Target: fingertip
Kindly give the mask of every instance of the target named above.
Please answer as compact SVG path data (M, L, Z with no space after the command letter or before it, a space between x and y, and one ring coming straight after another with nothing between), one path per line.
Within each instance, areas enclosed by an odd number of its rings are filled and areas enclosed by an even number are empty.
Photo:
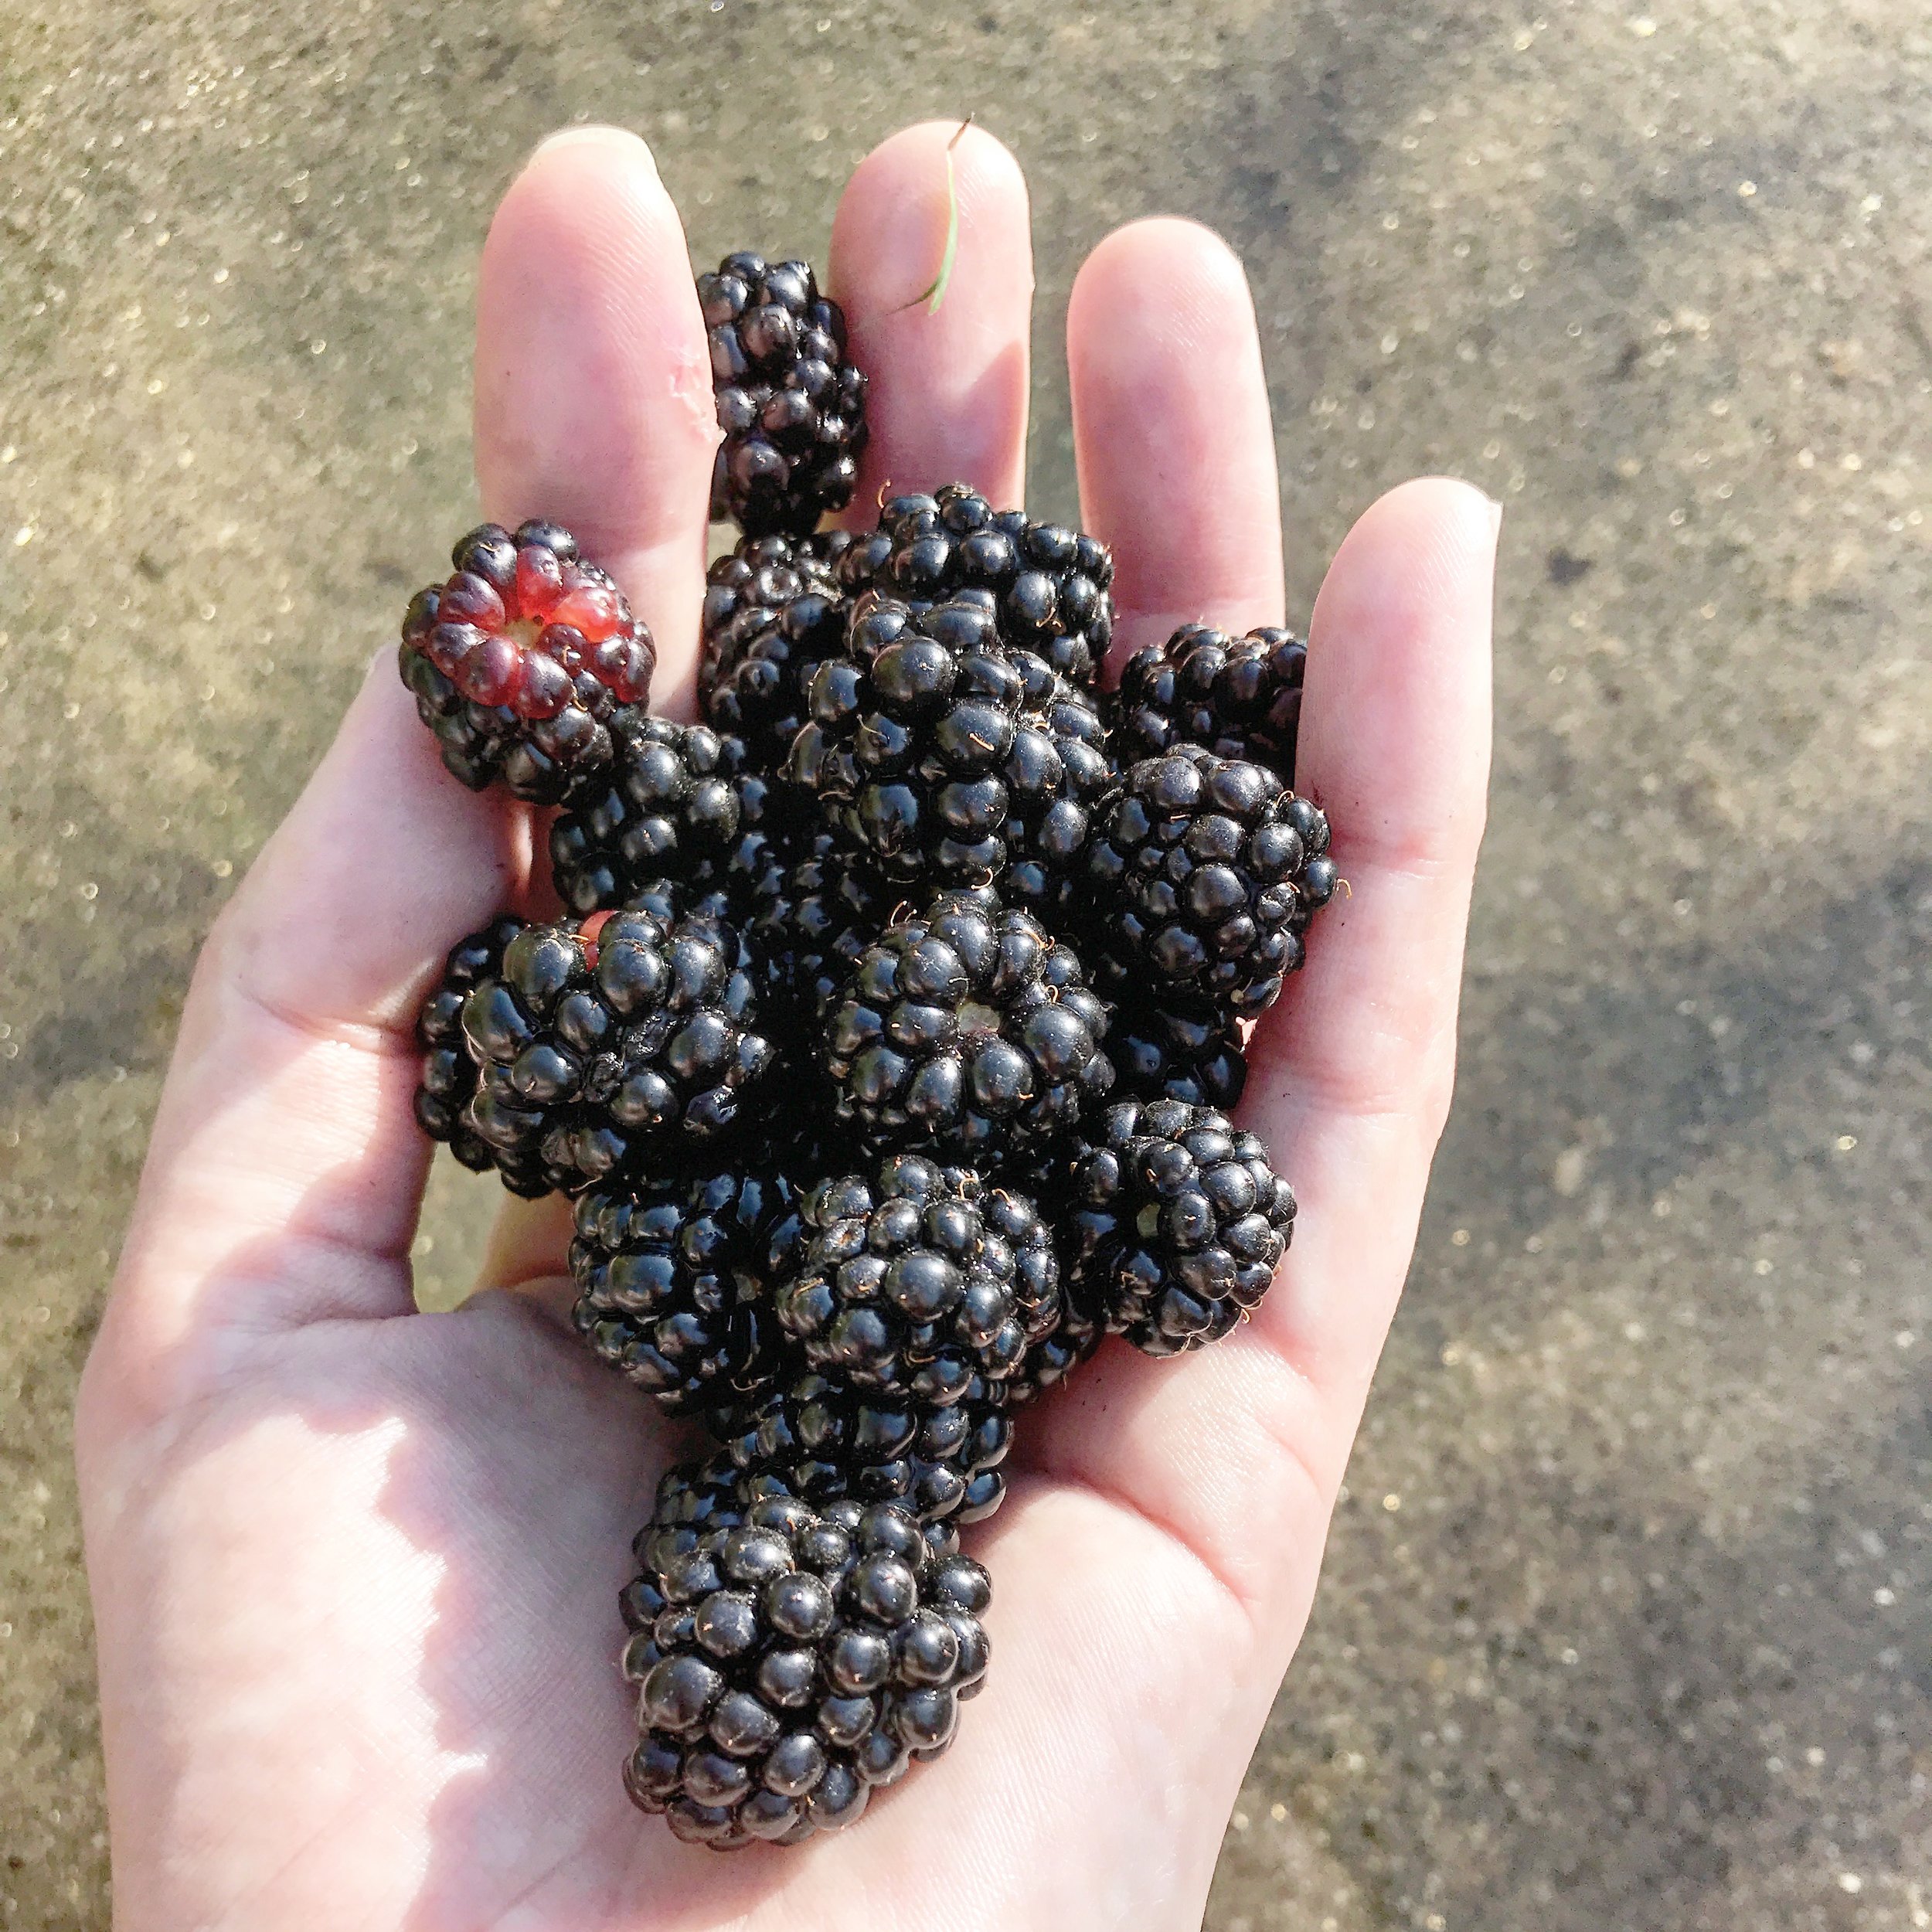
M532 160L570 148L601 148L614 153L620 148L626 151L623 157L627 165L641 162L656 174L655 157L645 139L635 131L610 124L587 122L554 131L539 141L532 154Z
M660 695L675 706L689 675L702 587L711 468L718 435L706 340L682 228L646 142L621 128L588 126L566 130L539 147L505 193L485 240L479 274L474 384L474 461L486 514L509 526L539 514L566 524L590 556L617 574L658 643Z
M1439 477L1410 480L1386 493L1359 518L1338 551L1316 601L1311 623L1311 681L1317 686L1316 716L1323 715L1320 687L1370 675L1435 689L1454 713L1480 701L1486 713L1495 563L1502 506L1465 481Z
M871 380L867 413L872 434L854 500L857 517L885 491L929 489L950 481L966 481L1001 505L1019 503L1023 491L1033 272L1029 195L1019 162L997 138L977 127L934 121L901 130L872 151L853 172L834 218L828 283L845 311L853 359ZM957 233L949 269L946 264L947 235L956 211ZM943 273L945 284L935 308L931 292Z
M1121 324L1131 329L1135 346L1151 342L1184 349L1243 342L1243 328L1253 330L1253 304L1244 267L1231 247L1213 230L1186 217L1155 216L1137 220L1112 232L1094 248L1077 275L1067 312L1070 349L1077 339L1085 353L1104 355L1109 342L1122 342Z
M1158 216L1129 224L1101 241L1079 272L1069 306L1067 349L1083 521L1116 554L1114 662L1185 623L1205 621L1233 631L1282 622L1284 603L1278 488L1270 410L1250 293L1240 260L1214 231L1185 219Z

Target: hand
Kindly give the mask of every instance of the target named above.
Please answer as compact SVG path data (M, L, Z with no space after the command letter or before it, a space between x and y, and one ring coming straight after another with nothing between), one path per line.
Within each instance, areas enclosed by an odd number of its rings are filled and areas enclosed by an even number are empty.
M1366 514L1338 554L1314 613L1298 781L1329 812L1346 892L1316 923L1308 964L1258 1029L1245 1110L1301 1202L1295 1246L1261 1312L1215 1349L1159 1363L1116 1344L1019 1430L1004 1511L967 1540L995 1573L992 1675L947 1757L891 1792L855 1831L797 1849L709 1854L633 1811L618 1779L634 1732L615 1600L660 1468L683 1446L569 1333L556 1206L506 1222L478 1294L453 1315L415 1312L408 1260L430 1151L411 1121L413 1012L452 941L532 889L529 818L447 777L384 648L310 786L215 927L197 970L116 1285L82 1388L78 1431L121 1932L196 1927L694 1928L1192 1927L1198 1923L1230 1804L1308 1612L1334 1496L1404 1271L1452 1081L1460 954L1485 803L1493 506L1467 486L1435 481L1400 488ZM483 255L478 308L476 462L488 515L558 517L619 577L660 643L659 707L690 716L713 430L706 352L680 223L641 141L587 129L544 147L505 196ZM1204 230L1156 220L1112 235L1083 267L1067 325L1084 522L1117 557L1118 654L1198 617L1236 631L1285 617L1274 444L1251 304L1236 260ZM1022 497L1032 275L1026 191L1012 158L981 131L958 142L959 248L941 308L919 304L945 233L944 126L890 140L855 173L836 218L830 272L872 385L873 440L858 498L964 478L1002 503Z

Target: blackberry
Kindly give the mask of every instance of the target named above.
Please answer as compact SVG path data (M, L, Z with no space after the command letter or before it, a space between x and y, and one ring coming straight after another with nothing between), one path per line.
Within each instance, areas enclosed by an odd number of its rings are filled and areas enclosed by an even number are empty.
M1233 1128L1220 1112L1176 1101L1122 1102L1106 1110L1072 1170L1070 1273L1080 1295L1103 1311L1107 1325L1150 1355L1166 1355L1223 1337L1264 1296L1291 1236L1296 1205L1288 1185L1276 1175L1257 1137Z
M962 590L990 593L1003 635L1014 648L1034 655L1076 684L1090 685L1111 638L1113 561L1106 548L1089 536L1053 523L1029 522L1019 510L995 512L986 499L964 484L954 482L931 494L901 495L883 505L877 530L857 539L840 560L841 580L852 594L873 587L917 607L954 599Z
M865 419L866 378L847 358L847 328L838 304L821 296L810 265L796 260L768 264L755 253L728 255L716 271L698 277L697 289L709 345L717 420L723 435L714 468L711 504L713 520L734 520L747 536L808 533L825 513L842 509L849 501L868 434Z
M723 888L726 869L750 820L761 831L769 785L748 775L744 745L703 725L687 725L638 713L620 721L614 731L614 761L600 784L585 791L550 827L549 846L555 886L565 906L581 915L624 906L648 881L665 876L692 888L694 897ZM750 914L750 880L742 907L731 908L742 917Z
M1177 1005L1162 1007L1144 1005L1129 995L1116 1008L1107 1044L1117 1073L1116 1094L1120 1099L1172 1099L1230 1111L1237 1104L1245 1088L1247 1070L1244 1046L1238 1028L1212 1012L1196 1012Z
M573 1322L596 1353L675 1414L751 1400L781 1372L784 1352L769 1303L770 1284L789 1272L801 1247L803 1229L792 1183L781 1174L755 1176L732 1167L652 1179L631 1189L593 1190L578 1197L569 1264L579 1291Z
M1034 903L1050 900L1083 864L1093 811L1111 778L1099 716L1090 703L1039 662L1004 646L988 598L973 592L923 611L871 594L854 605L845 658L821 664L811 685L811 717L794 740L787 774L815 794L828 821L891 881L919 886L995 882Z
M417 1032L426 1058L413 1107L418 1123L432 1139L447 1144L462 1165L480 1172L498 1165L506 1185L518 1194L533 1197L548 1192L551 1185L540 1161L497 1155L468 1123L465 1113L476 1091L478 1068L463 1036L463 1005L473 989L499 974L505 951L525 927L526 921L507 915L459 942L447 956L441 979L420 1011Z
M764 974L760 992L797 1031L809 1032L815 1043L827 1005L849 980L867 944L888 923L897 893L846 852L834 834L823 831L810 838L800 856L787 866L767 872L760 881L747 938Z
M512 533L493 523L478 526L454 546L454 573L443 584L418 592L403 618L399 668L424 723L436 734L445 767L464 784L479 791L498 776L519 798L553 804L610 763L613 722L647 698L656 659L653 641L608 575L580 560L575 539L559 526L532 520Z
M756 1001L741 942L723 923L638 910L553 925L527 927L507 945L498 972L480 978L464 999L461 1022L468 1052L478 1066L476 1090L462 1111L462 1121L505 1172L542 1172L553 1185L570 1190L638 1168L645 1155L706 1142L733 1122L743 1093L767 1069L774 1049L756 1028Z
M893 1507L835 1503L818 1513L793 1498L771 1496L752 1505L740 1525L706 1529L626 1592L627 1614L651 1621L634 1631L623 1653L625 1675L638 1685L641 1738L625 1766L625 1787L641 1810L662 1814L679 1838L728 1850L758 1839L791 1842L855 1821L874 1789L896 1782L913 1762L940 1756L955 1733L960 1704L981 1687L990 1651L981 1618L992 1594L986 1571L964 1556L935 1556L911 1516Z
M1199 747L1182 743L1162 757L1135 764L1097 815L1089 865L1101 920L1104 989L1138 987L1146 996L1182 999L1245 1019L1260 1013L1278 996L1284 975L1302 964L1305 926L1335 889L1326 819L1312 802L1295 797L1265 767L1219 758Z
M799 1272L774 1291L777 1318L815 1369L849 1385L942 1406L962 1400L978 1376L995 1380L1017 1369L1030 1342L1049 1332L1060 1315L1059 1267L1046 1228L1029 1201L1015 1194L988 1191L975 1173L904 1155L883 1161L874 1181L852 1174L819 1183L803 1200L807 1236Z
M1307 646L1284 629L1258 628L1237 639L1203 624L1181 628L1164 644L1149 645L1133 655L1123 668L1115 702L1117 755L1124 764L1161 755L1180 743L1192 742L1221 757L1263 764L1292 786Z
M1101 1045L1107 1031L1107 1009L1085 983L1078 955L1053 939L1035 917L979 895L946 893L917 915L895 922L865 951L825 1023L825 1066L838 1090L838 1110L876 1145L933 1148L945 1153L1005 1157L1066 1130L1113 1083L1114 1069Z
M725 1442L736 1475L739 1506L767 1493L791 1494L816 1507L848 1498L865 1505L887 1502L906 1509L926 1526L954 1525L981 1520L996 1510L1005 1492L1001 1467L1012 1442L1006 1386L975 1376L957 1401L940 1405L906 1393L868 1389L810 1371L736 1411Z
M849 532L837 531L798 539L778 536L742 538L734 550L712 564L702 610L699 691L702 713L716 730L743 739L758 768L774 771L782 768L793 739L805 719L808 688L819 663L843 655L849 605L835 575L837 560L852 539Z
M1062 1313L1052 1329L1030 1344L1020 1367L1001 1385L1008 1410L1018 1410L1060 1383L1095 1354L1107 1330L1093 1296L1082 1285L1070 1280L1063 1285Z

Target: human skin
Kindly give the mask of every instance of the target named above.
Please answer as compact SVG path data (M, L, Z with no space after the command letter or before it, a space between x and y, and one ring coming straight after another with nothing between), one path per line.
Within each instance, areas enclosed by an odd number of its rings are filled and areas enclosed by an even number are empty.
M113 1292L83 1383L76 1430L98 1650L116 1905L121 1932L327 1928L684 1932L717 1927L1164 1932L1197 1924L1233 1797L1305 1622L1336 1491L1404 1274L1453 1080L1461 955L1488 780L1493 504L1458 482L1409 482L1369 508L1336 554L1312 614L1298 783L1327 809L1345 887L1312 929L1308 964L1254 1033L1243 1122L1262 1135L1301 1204L1294 1247L1264 1306L1216 1349L1157 1362L1114 1342L1018 1430L1005 1508L966 1539L995 1577L991 1676L944 1762L915 1772L848 1833L719 1858L635 1812L618 1782L634 1713L615 1665L629 1542L680 1439L570 1332L560 1204L514 1205L495 1230L479 1291L454 1313L416 1312L408 1259L430 1151L413 1124L413 1015L450 945L506 904L534 903L530 814L448 778L383 650L305 792L215 924L197 968ZM656 708L691 716L713 429L707 359L683 233L642 141L582 128L541 148L505 196L483 254L478 301L476 468L488 515L555 517L617 575L659 643ZM1117 556L1115 658L1193 619L1236 631L1285 621L1274 446L1250 295L1232 253L1196 225L1153 219L1108 236L1080 270L1066 327L1083 521ZM873 438L856 502L963 478L1003 505L1022 500L1032 273L1026 187L1011 155L978 129L957 141L959 244L944 302L922 304L946 226L942 125L889 139L856 171L836 216L829 274L872 380Z

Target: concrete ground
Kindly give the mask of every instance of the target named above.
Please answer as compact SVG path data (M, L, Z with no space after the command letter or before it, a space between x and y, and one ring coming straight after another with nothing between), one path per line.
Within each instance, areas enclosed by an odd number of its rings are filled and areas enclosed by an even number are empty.
M469 512L466 335L476 252L494 197L542 131L583 117L644 130L706 259L745 243L821 253L840 180L874 140L910 117L973 111L1019 152L1035 190L1041 274L1036 499L1073 510L1058 315L1082 251L1117 221L1166 209L1216 224L1249 264L1274 383L1296 608L1351 517L1384 485L1423 468L1469 474L1506 504L1495 807L1475 913L1460 1094L1410 1287L1335 1532L1321 1599L1233 1818L1208 1920L1218 1932L1650 1932L1932 1924L1932 661L1924 638L1932 483L1932 280L1923 186L1932 148L1932 29L1918 0L1217 0L1184 6L592 0L379 5L373 0L15 0L0 17L0 1927L105 1927L104 1825L66 1426L197 939L318 755L369 650ZM486 1194L442 1178L420 1249L426 1293L455 1293Z

